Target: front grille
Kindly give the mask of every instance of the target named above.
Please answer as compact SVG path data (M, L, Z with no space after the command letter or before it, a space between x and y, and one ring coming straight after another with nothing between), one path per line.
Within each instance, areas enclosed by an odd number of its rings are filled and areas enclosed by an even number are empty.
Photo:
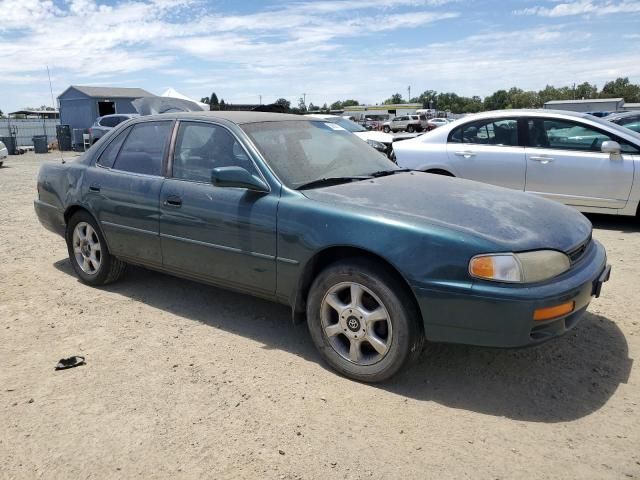
M572 264L578 262L582 257L586 251L592 239L591 233L588 238L582 243L577 247L566 253L569 257Z

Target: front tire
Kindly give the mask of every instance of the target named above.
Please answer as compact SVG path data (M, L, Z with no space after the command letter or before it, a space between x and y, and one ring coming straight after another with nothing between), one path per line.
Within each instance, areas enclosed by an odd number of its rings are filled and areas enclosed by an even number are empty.
M407 132L410 133L414 133L415 131L415 127L413 125L409 125L407 128Z
M383 128L383 132L385 133L389 133L391 130L389 126L384 126Z
M79 211L72 216L68 223L65 236L70 260L73 268L80 280L87 285L96 286L105 285L115 281L121 277L124 272L126 264L111 255L108 250L105 240L94 218L87 211Z
M325 361L336 370L347 377L363 382L379 382L389 379L408 363L418 357L422 349L423 335L418 323L418 316L412 300L404 289L395 280L395 274L362 259L331 265L321 272L312 284L307 304L307 322L312 339Z

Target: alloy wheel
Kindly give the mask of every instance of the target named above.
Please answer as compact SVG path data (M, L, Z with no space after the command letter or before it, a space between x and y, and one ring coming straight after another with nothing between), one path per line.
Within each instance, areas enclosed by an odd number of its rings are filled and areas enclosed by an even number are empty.
M391 346L393 332L390 316L387 309L377 296L368 288L358 283L352 282L341 282L330 288L322 300L321 311L322 332L328 340L332 348L343 358L356 365L370 365L381 361L387 354Z
M100 241L96 231L89 223L83 222L79 222L74 229L72 237L74 257L78 265L86 274L93 275L99 271L102 258Z

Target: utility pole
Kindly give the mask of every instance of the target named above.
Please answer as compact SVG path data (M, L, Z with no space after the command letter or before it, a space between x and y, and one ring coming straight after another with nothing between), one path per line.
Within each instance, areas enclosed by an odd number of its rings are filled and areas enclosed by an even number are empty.
M306 107L306 93L302 93L303 97L303 103Z
M411 100L411 88L409 84L408 89L408 98L407 100L409 104Z
M259 98L259 104L262 105L262 96L260 93Z

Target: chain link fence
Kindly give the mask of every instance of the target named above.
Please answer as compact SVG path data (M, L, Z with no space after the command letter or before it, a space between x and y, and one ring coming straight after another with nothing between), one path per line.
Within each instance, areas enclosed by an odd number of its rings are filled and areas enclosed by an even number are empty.
M0 121L0 137L5 137L14 136L16 139L16 146L33 146L32 137L46 135L49 145L56 140L56 126L61 122L57 119L14 119L2 118Z

